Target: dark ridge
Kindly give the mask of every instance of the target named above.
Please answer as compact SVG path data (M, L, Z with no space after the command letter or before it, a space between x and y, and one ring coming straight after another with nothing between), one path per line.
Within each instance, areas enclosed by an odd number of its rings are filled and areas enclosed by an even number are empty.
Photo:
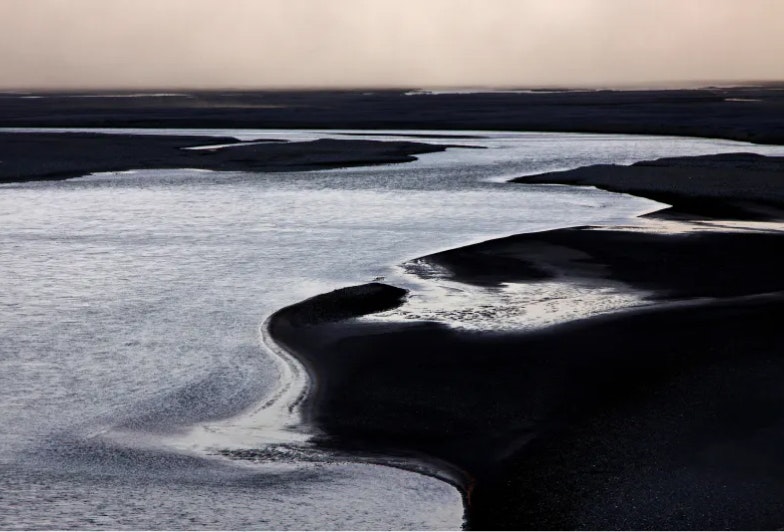
M691 217L695 216L726 219L769 220L784 219L784 157L769 157L745 153L669 158L637 163L631 166L597 165L565 171L516 178L512 182L523 183L548 183L599 187L610 191L628 193L671 204L672 208L653 215L668 217Z
M677 234L662 234L617 230L593 230L589 228L572 228L511 236L438 253L416 260L436 264L446 269L444 275L460 282L484 286L502 283L559 279L595 285L606 279L623 283L634 289L651 292L654 299L713 297L732 297L784 290L784 254L776 251L784 249L784 233L765 232L747 233L697 231Z
M532 281L552 279L555 275L542 267L523 257L515 256L498 251L496 247L483 248L481 243L475 246L469 246L438 253L417 259L403 266L407 271L416 274L422 262L430 263L447 272L447 277L460 282L481 286L497 286L505 282L520 281Z
M445 150L446 146L400 141L342 140L324 139L308 142L239 143L234 138L76 133L0 133L0 183L73 178L97 172L113 172L137 169L161 169L194 168L222 171L274 172L321 169L415 161L415 155ZM220 149L190 150L184 148L220 144L237 144Z
M393 309L401 305L407 293L406 290L381 283L375 282L366 284L338 289L331 292L315 296L299 303L284 308L276 312L271 319L270 327L274 328L279 322L285 321L289 326L296 327L317 325L321 323L339 321Z
M406 290L374 281L373 283L343 288L319 295L279 310L270 317L266 325L270 335L277 343L286 349L302 363L308 372L311 380L309 393L303 406L303 411L306 420L312 418L315 406L321 396L320 390L324 388L331 379L331 369L327 366L323 366L320 359L311 357L307 352L299 348L301 340L308 337L308 332L326 324L339 324L349 319L396 308L402 304L407 294ZM364 446L364 453L380 452L379 448ZM344 447L345 452L351 450Z

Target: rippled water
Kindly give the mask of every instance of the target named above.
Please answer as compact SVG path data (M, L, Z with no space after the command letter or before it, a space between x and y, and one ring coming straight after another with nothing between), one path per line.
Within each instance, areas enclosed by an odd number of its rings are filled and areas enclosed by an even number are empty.
M658 207L654 202L586 188L502 184L505 177L604 162L625 163L667 155L746 151L774 154L782 149L724 141L603 135L482 133L480 139L449 139L449 143L487 147L424 155L415 163L325 171L266 174L144 170L91 176L67 181L0 186L0 424L0 528L458 528L462 521L462 501L455 488L436 478L380 465L341 462L324 455L317 460L279 459L258 464L231 461L208 453L224 448L308 439L306 426L287 432L287 399L260 410L294 376L261 340L260 325L276 309L321 292L383 276L393 283L424 291L427 285L401 273L394 265L427 253L506 234L589 223L618 223ZM342 135L336 132L171 130L175 133L300 140Z

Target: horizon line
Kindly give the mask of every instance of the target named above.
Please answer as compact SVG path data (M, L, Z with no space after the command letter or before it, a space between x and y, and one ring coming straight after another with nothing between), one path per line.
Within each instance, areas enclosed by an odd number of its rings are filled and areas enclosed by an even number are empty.
M57 93L57 94L114 92L121 93L157 93L162 94L180 92L307 92L329 91L342 92L369 91L521 91L589 91L614 90L618 91L706 89L715 88L725 88L762 87L774 85L784 85L784 78L759 80L745 79L684 80L573 85L555 84L515 85L508 84L494 85L469 84L451 85L272 85L268 86L250 85L203 86L193 85L131 86L123 85L50 87L46 86L18 86L0 87L0 94Z

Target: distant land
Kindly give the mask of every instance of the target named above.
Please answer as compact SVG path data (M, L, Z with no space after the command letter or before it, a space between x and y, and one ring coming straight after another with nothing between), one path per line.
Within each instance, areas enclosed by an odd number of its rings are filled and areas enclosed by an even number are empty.
M176 91L114 91L78 93L0 93L0 127L111 127L385 129L440 129L585 132L698 136L775 144L784 142L784 82L767 82L753 85L717 86L688 89L646 89L624 90L600 89L478 89L428 90L410 89L379 90L223 91L202 92ZM465 92L471 90L490 90L486 92Z

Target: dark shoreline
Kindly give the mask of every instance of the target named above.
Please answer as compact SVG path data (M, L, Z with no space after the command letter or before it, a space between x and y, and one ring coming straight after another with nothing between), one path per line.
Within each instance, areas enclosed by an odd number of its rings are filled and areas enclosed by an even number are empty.
M446 150L448 146L404 141L384 142L368 140L341 140L323 139L307 142L243 143L232 137L216 137L147 135L129 135L86 133L19 133L0 133L0 183L9 183L42 180L62 180L99 172L118 172L128 170L194 168L218 171L277 172L313 170L408 162L415 160L416 155ZM185 148L229 144L233 146L217 149L190 150Z
M464 484L469 529L777 529L784 515L784 436L784 336L779 325L784 317L784 233L712 231L669 234L633 230L584 227L512 236L420 258L445 268L456 281L478 285L560 279L590 285L605 278L648 293L651 306L592 317L526 333L456 331L438 323L371 323L349 319L373 311L375 299L386 309L400 299L399 289L383 285L365 285L317 297L319 320L303 320L286 331L271 327L272 335L312 369L318 387L307 403L310 421L324 434L320 444L339 449L407 450L446 461L467 472L471 479ZM708 212L720 218L778 220L784 159L732 155L673 159L624 167L605 167L521 178L525 182L590 184L659 199L663 189L675 206L652 217L697 223ZM312 312L313 299L285 310L288 316ZM750 173L757 176L750 189L736 186ZM660 176L653 194L639 189L652 188L651 166ZM686 173L692 177L688 186L674 186Z
M668 210L653 212L652 217L690 220L702 217L724 219L755 220L784 220L784 157L771 157L748 153L731 153L717 155L665 158L652 161L642 161L629 166L597 165L571 170L517 178L511 181L518 183L581 185L595 186L606 190L641 196L672 205Z

